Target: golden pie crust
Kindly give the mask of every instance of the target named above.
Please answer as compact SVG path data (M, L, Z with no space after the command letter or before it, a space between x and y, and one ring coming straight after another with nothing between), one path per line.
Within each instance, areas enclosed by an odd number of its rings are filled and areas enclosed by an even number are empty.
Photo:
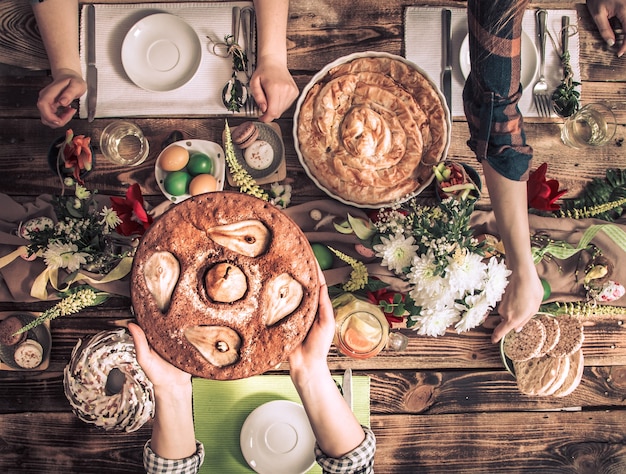
M131 295L133 308L139 324L143 329L151 346L167 361L195 376L219 380L238 379L260 374L278 365L302 342L314 320L318 304L319 281L316 259L304 234L292 220L273 205L251 196L235 192L214 192L192 197L172 207L154 222L142 238L135 255L131 277ZM259 220L270 232L270 243L258 256L247 256L218 243L210 235L214 229L234 224ZM236 333L240 339L237 361L220 367L212 364L190 340L188 328L207 327L225 328L229 334ZM242 298L226 303L213 301L207 293L205 279L208 271L220 263L226 262L241 269L247 278L247 290ZM152 256L170 252L179 263L180 272L167 305L159 304L148 287L145 274ZM277 322L267 323L268 308L272 308L276 301L270 288L277 277L287 275L298 282L303 291L297 307Z
M444 158L449 139L448 113L439 93L428 78L403 60L389 55L358 57L333 67L318 81L311 86L300 105L296 126L298 147L303 163L323 188L345 201L363 206L378 206L401 200L417 190L432 178L432 166Z

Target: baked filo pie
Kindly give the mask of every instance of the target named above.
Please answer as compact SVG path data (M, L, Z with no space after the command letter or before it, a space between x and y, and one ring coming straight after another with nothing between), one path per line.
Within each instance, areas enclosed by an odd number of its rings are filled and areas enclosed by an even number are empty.
M445 157L449 143L450 117L445 101L432 81L415 65L398 56L381 53L358 53L335 61L316 75L304 91L297 105L294 133L297 151L304 168L321 189L344 202L362 207L380 207L403 200L421 191L433 178L433 166Z
M318 302L319 281L315 256L304 234L292 220L273 205L260 199L236 192L214 192L193 197L173 206L153 223L141 240L134 259L131 277L131 295L134 312L152 347L167 361L195 376L217 380L238 379L260 374L280 364L302 342L315 318Z

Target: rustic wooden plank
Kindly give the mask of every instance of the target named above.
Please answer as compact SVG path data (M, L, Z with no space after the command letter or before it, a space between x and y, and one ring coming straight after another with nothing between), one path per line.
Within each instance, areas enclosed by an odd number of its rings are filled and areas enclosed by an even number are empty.
M384 473L446 472L459 473L595 473L616 474L626 472L626 438L623 427L626 422L626 411L607 410L588 412L522 412L424 416L420 415L394 416L372 416L372 427L377 436L377 446L376 463L385 466Z
M371 424L377 438L376 466L386 473L443 472L483 473L488 472L544 473L559 472L621 473L626 470L626 441L623 429L626 418L626 411L607 410L586 412L535 412L483 413L456 415L372 415ZM141 472L140 456L143 443L149 436L149 424L133 434L107 433L84 425L70 413L46 414L20 414L0 415L0 469L4 472L62 473Z
M575 392L566 398L544 397L529 397L520 393L512 376L502 370L419 370L355 371L355 375L367 375L371 377L371 414L419 414L432 415L511 411L511 406L518 410L561 410L567 407L626 407L626 366L586 367L583 380ZM50 370L29 374L15 372L2 375L0 387L0 413L51 412L70 412L70 407L63 392L63 374L62 370ZM287 373L284 371L272 371L272 373ZM338 375L342 370L334 370Z
M57 473L61 474L78 473L143 473L142 453L143 445L150 437L151 425L146 425L134 433L109 433L84 423L71 413L24 413L11 415L0 415L0 472L11 473Z

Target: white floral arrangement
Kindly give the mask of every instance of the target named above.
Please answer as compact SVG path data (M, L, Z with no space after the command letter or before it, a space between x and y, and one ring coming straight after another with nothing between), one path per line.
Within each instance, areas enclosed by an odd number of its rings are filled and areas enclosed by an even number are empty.
M508 283L509 271L503 261L494 256L486 259L483 247L484 243L474 237L469 225L471 214L474 208L474 200L449 198L434 206L423 206L415 198L404 205L378 211L371 221L358 223L352 217L351 227L356 233L381 261L381 265L409 284L409 290L400 300L396 297L396 303L401 303L405 325L423 335L434 336L444 335L447 329L453 326L459 334L480 325L501 298Z

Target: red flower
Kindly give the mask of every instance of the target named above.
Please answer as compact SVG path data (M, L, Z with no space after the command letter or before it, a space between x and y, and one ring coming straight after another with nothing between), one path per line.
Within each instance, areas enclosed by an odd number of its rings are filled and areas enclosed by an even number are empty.
M152 223L153 219L145 210L143 197L139 186L136 182L128 188L125 198L115 197L110 198L113 210L117 213L118 217L122 220L121 224L117 226L116 230L119 234L127 236L136 235L143 235Z
M77 182L83 185L83 181L80 176L81 170L89 171L92 167L92 155L90 145L91 138L83 135L74 136L72 129L67 129L66 134L65 141L61 144L59 153L63 160L65 168L73 169L73 175Z
M401 316L394 315L392 311L386 312L379 302L385 302L391 305L394 301L394 296L398 293L401 297L401 301L404 302L405 298L403 294L383 288L378 290L372 291L368 291L366 296L371 303L380 307L384 314L387 320L390 324L400 322L401 322L405 319Z
M529 179L527 183L527 192L528 206L537 210L544 211L555 211L560 209L560 205L554 203L568 191L566 190L559 190L559 182L556 180L546 180L547 163L543 163L538 169L530 173Z

